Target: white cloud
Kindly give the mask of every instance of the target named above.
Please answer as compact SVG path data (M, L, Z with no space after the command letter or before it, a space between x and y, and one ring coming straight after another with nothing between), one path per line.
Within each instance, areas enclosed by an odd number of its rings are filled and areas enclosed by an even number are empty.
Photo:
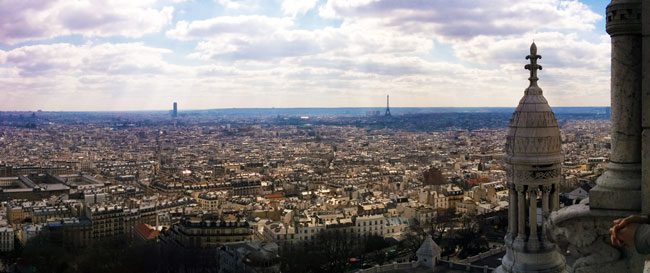
M531 42L535 40L545 63L550 67L570 67L595 71L605 72L609 69L610 47L609 39L605 37L595 43L580 38L574 33L542 32L522 35L504 37L478 36L461 43L453 43L454 50L460 58L482 64L495 65L511 62L521 57L522 51L517 49L527 49Z
M227 9L238 10L243 10L248 11L257 9L259 5L258 0L216 0L217 3Z
M38 45L20 47L6 52L5 64L15 67L20 75L24 77L32 77L58 75L68 75L72 76L83 75L122 75L145 74L163 74L171 72L173 67L165 63L162 59L162 54L167 54L172 52L166 49L147 47L140 43L114 44L109 43L96 45L89 44L78 46L61 43L60 44Z
M282 3L282 10L285 15L293 17L300 16L305 14L309 11L315 7L319 0L284 0Z
M140 37L147 33L157 32L171 21L174 7L165 7L157 9L151 7L154 3L150 1L135 1L115 0L93 1L84 0L80 1L50 0L24 1L20 0L0 1L0 42L10 44L31 40L45 39L59 36L76 34L88 37L102 37L115 36Z
M603 17L591 11L586 5L574 0L501 0L481 1L467 0L443 1L415 0L411 1L391 0L361 0L355 1L329 0L320 9L320 16L331 18L341 18L348 21L353 18L362 19L377 19L380 24L400 29L407 32L427 32L434 33L441 38L454 40L465 39L481 35L494 36L521 34L529 32L549 30L567 30L586 31L594 29L594 24Z
M179 21L174 28L166 32L167 37L182 40L208 39L213 38L218 38L225 34L237 34L238 36L249 37L268 34L277 30L291 27L294 23L287 18L275 18L266 16L252 15L243 15L239 16L222 16L204 20L198 20L190 22L184 21Z

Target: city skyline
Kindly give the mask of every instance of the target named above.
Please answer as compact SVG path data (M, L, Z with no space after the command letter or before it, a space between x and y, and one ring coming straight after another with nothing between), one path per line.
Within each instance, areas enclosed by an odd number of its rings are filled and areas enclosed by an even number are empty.
M170 110L171 103L177 100L180 109L257 108L383 107L386 94L391 94L391 107L509 107L516 104L526 84L522 56L533 39L544 52L544 70L539 74L551 106L604 106L609 104L609 37L605 34L603 13L606 3L592 0L588 1L533 0L527 1L500 0L495 2L456 1L452 4L435 1L254 1L170 1L47 2L38 4L9 1L0 4L0 88L4 97L0 111L24 110L67 111L112 110Z

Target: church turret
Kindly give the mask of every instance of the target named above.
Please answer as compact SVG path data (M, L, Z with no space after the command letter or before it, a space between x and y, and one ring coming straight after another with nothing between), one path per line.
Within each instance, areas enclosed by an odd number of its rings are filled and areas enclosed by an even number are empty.
M420 247L416 252L417 260L418 265L434 270L437 262L440 258L441 250L437 244L432 239L431 235L428 234Z
M524 68L530 71L530 83L511 118L506 143L506 162L508 177L509 199L509 220L508 231L505 239L507 251L497 272L519 273L544 272L566 272L564 257L557 251L557 247L546 238L543 224L550 212L559 209L558 185L560 181L563 156L561 149L561 137L557 121L552 110L543 95L542 89L537 85L537 72L543 68L537 62L541 57L537 52L537 48L534 42L530 48L530 54L525 58L531 61Z

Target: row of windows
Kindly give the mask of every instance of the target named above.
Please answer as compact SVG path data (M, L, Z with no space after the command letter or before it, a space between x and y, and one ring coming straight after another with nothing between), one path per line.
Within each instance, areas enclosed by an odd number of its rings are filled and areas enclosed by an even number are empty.
M320 229L306 229L305 231L304 229L304 233L316 233L320 231ZM298 233L303 233L303 231L302 229L298 229Z
M363 221L363 226L366 226L368 223L368 225L372 225L373 223L373 221ZM374 225L379 225L377 224L381 225L383 224L383 220L378 220L380 221L375 220L374 223ZM357 224L357 226L361 226L361 221L358 221Z

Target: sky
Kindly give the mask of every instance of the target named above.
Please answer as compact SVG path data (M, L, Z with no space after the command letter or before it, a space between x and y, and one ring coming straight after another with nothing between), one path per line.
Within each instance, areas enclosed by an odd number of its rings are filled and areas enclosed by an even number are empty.
M205 0L0 0L0 111L31 111L39 109L53 111L155 110L170 109L175 100L181 109L243 108L248 107L379 107L385 105L385 95L390 94L393 107L515 107L527 86L528 71L523 69L533 39L542 58L539 84L551 106L609 106L610 40L605 31L604 12L607 1L599 0Z

